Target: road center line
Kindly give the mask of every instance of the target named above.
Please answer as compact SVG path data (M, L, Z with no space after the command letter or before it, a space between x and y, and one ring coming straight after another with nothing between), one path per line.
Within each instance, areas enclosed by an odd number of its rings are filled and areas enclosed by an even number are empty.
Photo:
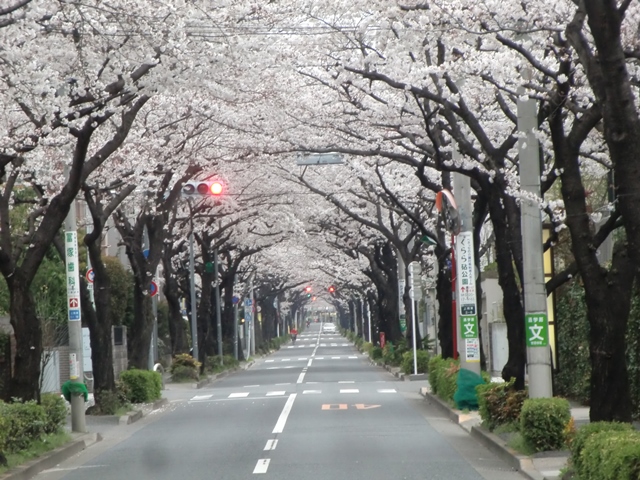
M256 474L262 474L267 472L270 461L270 459L259 459L254 469L253 473Z
M289 397L272 432L273 433L282 433L287 420L289 414L291 410L297 394L293 393Z
M271 439L269 440L268 440L264 448L264 451L271 451L276 449L277 444L278 440L276 439Z

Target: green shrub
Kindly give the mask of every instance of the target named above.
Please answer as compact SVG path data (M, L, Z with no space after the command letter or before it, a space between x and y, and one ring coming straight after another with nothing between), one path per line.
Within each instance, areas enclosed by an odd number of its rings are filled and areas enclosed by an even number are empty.
M448 402L453 402L453 397L457 389L457 375L460 367L458 361L450 358L443 360L441 356L437 356L428 361L429 382L432 388L432 392L442 399Z
M172 360L171 369L171 373L173 374L174 369L181 366L192 368L196 370L200 368L201 363L188 354L179 354L174 356Z
M8 420L5 431L6 435L4 440L6 453L14 453L27 448L32 441L38 440L44 435L47 422L47 416L43 407L39 405L34 401L22 402L17 401L13 403L0 403L0 417L4 417Z
M559 450L563 449L565 442L564 434L565 428L571 418L569 402L565 399L559 398L536 398L525 400L520 413L520 431L524 439L537 451L546 451Z
M58 432L66 422L67 412L67 407L66 402L60 395L52 393L46 393L41 396L41 405L46 415L46 421L43 432L49 434Z
M237 367L240 363L233 356L224 354L222 364L219 356L214 356L208 357L206 363L208 371L213 372L219 372Z
M401 351L391 342L386 342L383 352L382 358L385 364L393 366L397 366L401 364L403 351Z
M517 391L514 387L514 380L509 382L499 383L491 383L477 386L476 390L478 394L479 411L482 419L486 427L492 430L498 426L518 422L523 403L528 398L528 394L527 390Z
M373 348L373 344L369 342L364 342L362 346L362 348L363 352L369 355L370 355L371 351Z
M570 445L571 455L572 453L571 462L577 471L582 468L581 457L586 441L592 436L598 433L605 432L628 432L634 430L630 424L617 422L594 422L585 425L578 429L578 430Z
M171 378L172 381L178 383L188 381L199 381L199 375L197 370L186 366L178 366L172 369L173 372Z
M581 480L637 480L640 476L640 433L634 430L626 431L613 431L609 430L592 434L586 438L580 456L579 469L576 470Z
M133 369L122 372L121 379L127 386L129 392L129 396L128 400L132 403L144 403L151 402L160 398L161 394L162 384L161 374L157 372L144 370Z
M373 360L377 360L382 358L383 356L383 351L381 347L377 346L373 346L370 353L370 358Z
M131 391L128 385L121 379L116 380L116 391L118 399L120 405L125 405L130 403Z
M114 415L120 407L126 404L128 400L122 398L117 388L116 391L104 390L95 392L96 412L105 415Z
M417 373L427 373L428 369L429 357L428 352L424 350L416 350L417 369ZM406 374L414 374L414 358L413 351L408 351L403 354L401 367L403 372Z

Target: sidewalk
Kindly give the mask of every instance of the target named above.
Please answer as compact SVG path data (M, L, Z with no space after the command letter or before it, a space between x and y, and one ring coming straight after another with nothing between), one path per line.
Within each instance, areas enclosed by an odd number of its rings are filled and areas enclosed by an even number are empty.
M517 452L508 446L505 440L481 427L481 419L478 412L470 412L466 413L452 408L438 397L430 393L430 387L422 387L419 392L431 404L436 406L446 413L452 421L458 424L472 436L507 463L531 480L560 480L561 470L567 466L570 453L565 451L542 452L529 456ZM588 423L589 419L589 409L586 407L572 406L571 413L577 425Z

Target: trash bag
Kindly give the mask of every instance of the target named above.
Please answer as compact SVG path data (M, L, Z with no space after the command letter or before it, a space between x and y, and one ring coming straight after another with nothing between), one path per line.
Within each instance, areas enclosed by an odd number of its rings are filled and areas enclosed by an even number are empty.
M458 409L479 410L476 388L476 386L485 383L481 376L469 370L461 368L458 372L457 379L457 389L453 397Z

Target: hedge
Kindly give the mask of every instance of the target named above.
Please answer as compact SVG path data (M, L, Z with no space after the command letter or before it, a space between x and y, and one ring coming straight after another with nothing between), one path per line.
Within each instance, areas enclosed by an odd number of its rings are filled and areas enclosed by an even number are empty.
M613 431L609 430L592 434L586 438L580 455L579 466L576 470L581 480L637 480L640 476L640 433L634 430L628 431Z
M121 379L126 386L127 395L129 396L128 400L132 403L144 403L151 402L160 398L162 387L162 380L160 372L132 369L121 373Z
M428 377L432 392L442 399L448 402L453 402L453 397L457 389L457 374L459 370L459 361L452 359L444 359L439 355L430 359L428 363Z
M563 449L565 444L565 429L571 418L570 407L569 403L566 399L558 398L536 398L525 400L520 415L520 432L524 439L537 451L550 451Z
M417 350L416 353L417 369L417 373L428 373L429 353L425 350ZM414 374L414 355L412 350L403 353L401 368L403 373L408 374Z
M570 448L572 456L570 461L576 470L581 470L582 466L581 462L582 454L587 439L596 434L603 432L612 432L616 433L621 432L628 432L634 430L630 424L615 422L594 422L582 426L577 432L571 443Z
M521 409L528 396L527 390L516 390L514 386L514 379L513 381L500 383L489 383L477 386L476 389L478 395L479 411L484 424L491 431L501 425L505 425L519 422Z

